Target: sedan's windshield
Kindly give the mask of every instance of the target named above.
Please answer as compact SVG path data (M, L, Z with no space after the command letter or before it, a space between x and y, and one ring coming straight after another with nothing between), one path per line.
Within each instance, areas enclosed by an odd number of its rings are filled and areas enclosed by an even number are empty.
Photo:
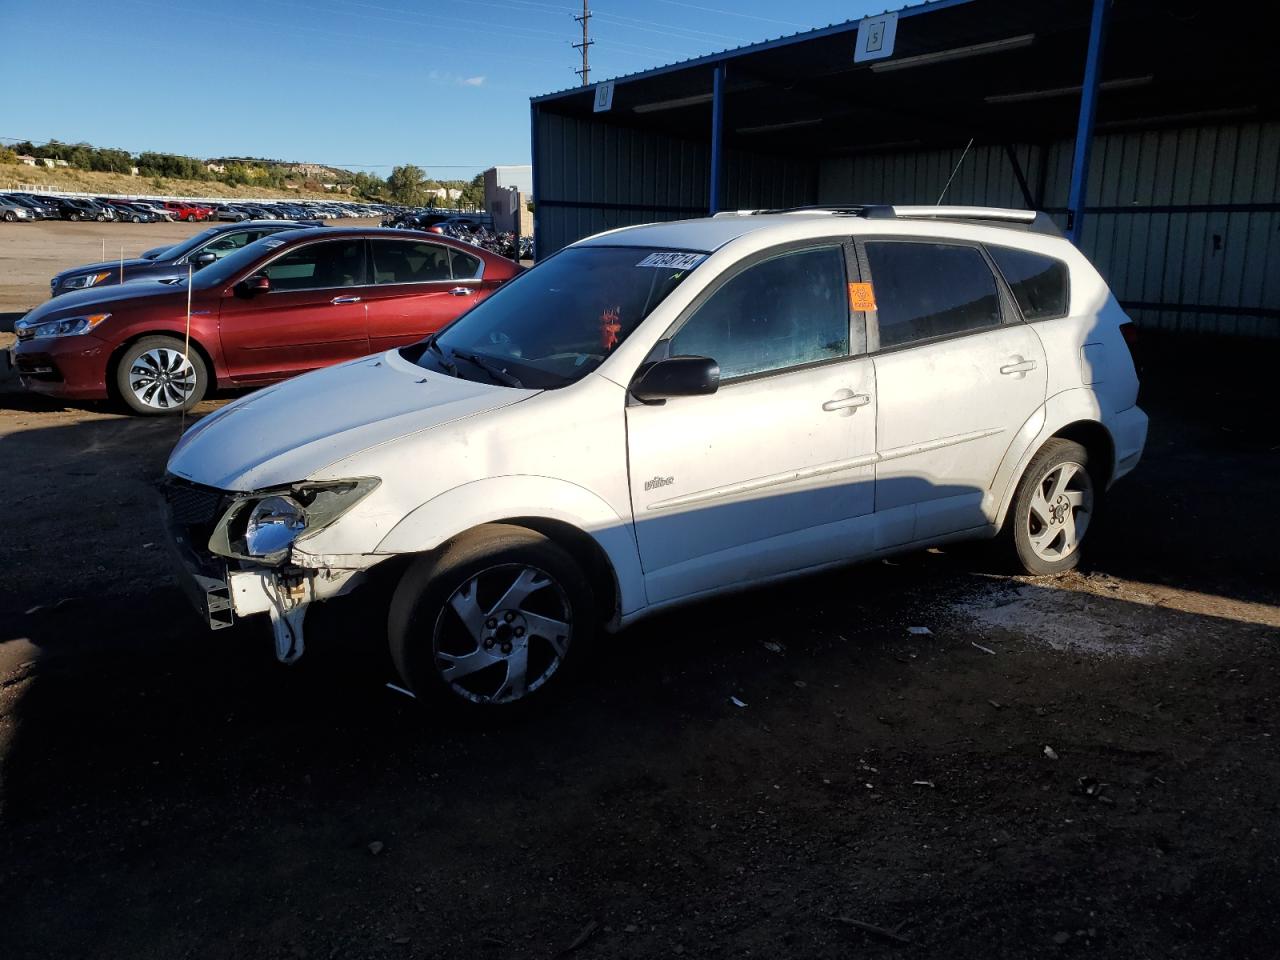
M706 254L635 247L588 247L569 248L516 278L441 332L416 361L424 367L459 374L486 376L496 382L535 388L553 388L575 382L601 364L704 258ZM455 356L467 362L461 366L453 362Z
M155 259L165 261L175 259L186 254L219 232L217 228L210 228L162 251Z

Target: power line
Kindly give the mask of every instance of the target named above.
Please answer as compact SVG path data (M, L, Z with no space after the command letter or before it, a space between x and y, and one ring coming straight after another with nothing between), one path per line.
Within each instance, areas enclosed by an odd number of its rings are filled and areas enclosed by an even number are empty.
M589 39L589 29L588 25L592 15L589 10L588 0L583 0L583 11L581 16L574 16L574 20L581 24L582 34L582 41L571 45L575 48L581 50L582 60L582 68L574 71L581 77L581 83L584 87L589 84L590 69L589 64L589 48L595 42Z

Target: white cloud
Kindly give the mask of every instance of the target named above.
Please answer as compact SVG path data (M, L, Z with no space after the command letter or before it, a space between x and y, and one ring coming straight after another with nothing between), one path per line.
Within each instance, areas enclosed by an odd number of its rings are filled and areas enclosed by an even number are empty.
M466 85L476 87L483 86L487 79L485 75L479 75L462 79L461 82Z

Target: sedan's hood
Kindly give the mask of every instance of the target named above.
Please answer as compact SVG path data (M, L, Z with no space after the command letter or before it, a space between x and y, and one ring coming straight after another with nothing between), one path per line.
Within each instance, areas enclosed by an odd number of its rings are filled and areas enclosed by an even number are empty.
M200 484L226 490L249 491L305 480L330 464L377 445L453 421L503 407L535 395L538 391L508 388L463 380L423 370L393 351L320 370L246 396L200 421L182 437L169 459L169 472Z
M55 275L55 279L60 279L67 277L106 271L119 273L122 261L116 260L84 265L62 271ZM123 261L126 278L131 267L153 266L156 261L138 258L131 258Z
M170 297L185 310L186 298L186 285L176 285L153 280L140 280L134 282L67 292L44 302L34 308L25 315L25 319L33 322L83 314L87 312L114 312L133 302L146 301L145 306L154 306L156 297Z

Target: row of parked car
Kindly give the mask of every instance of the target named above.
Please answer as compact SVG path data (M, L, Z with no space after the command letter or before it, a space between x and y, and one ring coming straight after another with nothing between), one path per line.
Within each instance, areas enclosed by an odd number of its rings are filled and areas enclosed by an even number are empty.
M393 211L393 207L340 201L323 203L283 201L244 201L208 203L180 200L167 201L108 197L79 197L13 192L0 193L0 218L7 222L33 222L39 220L51 220L146 223L164 221L200 222L205 221L289 220L306 221L363 217L384 217Z

